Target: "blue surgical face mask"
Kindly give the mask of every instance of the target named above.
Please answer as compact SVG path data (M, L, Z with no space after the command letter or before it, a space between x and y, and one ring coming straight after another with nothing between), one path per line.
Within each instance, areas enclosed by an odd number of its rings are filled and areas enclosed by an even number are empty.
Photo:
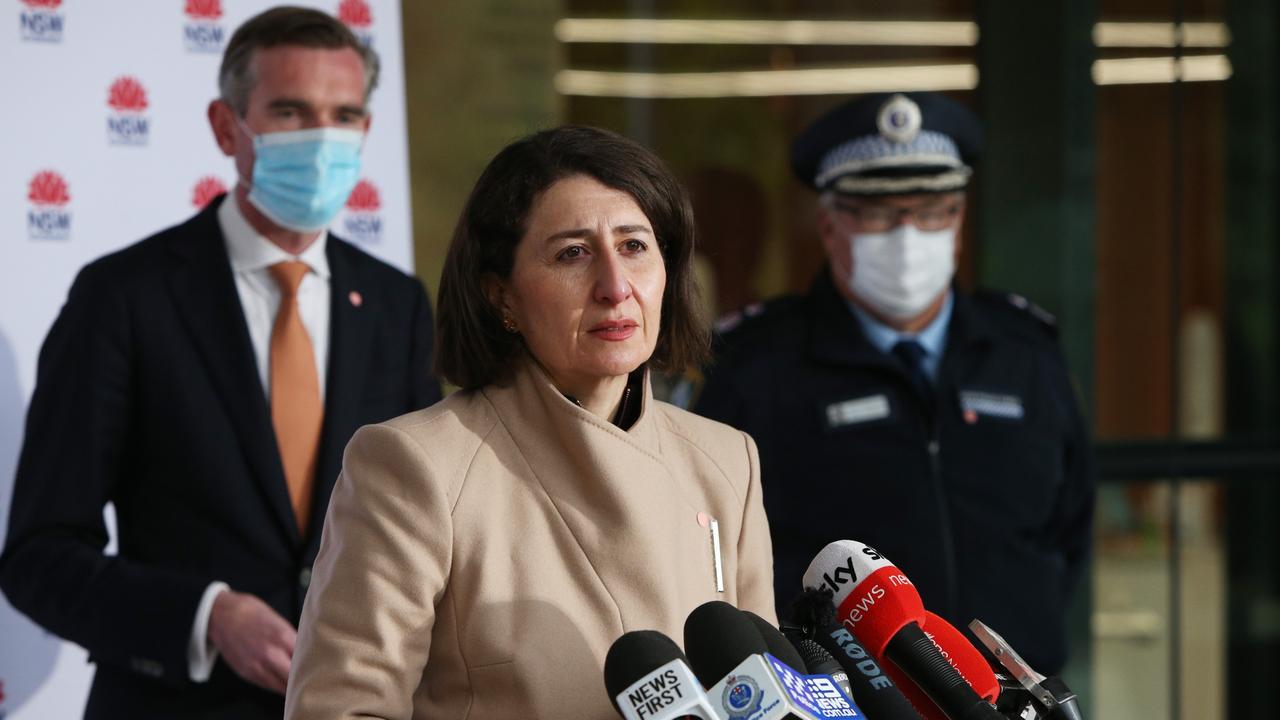
M269 219L281 227L298 232L312 232L325 228L341 210L359 179L360 157L364 133L354 130L327 127L253 135L246 126L244 131L253 137L255 156L252 181L249 185L248 200Z

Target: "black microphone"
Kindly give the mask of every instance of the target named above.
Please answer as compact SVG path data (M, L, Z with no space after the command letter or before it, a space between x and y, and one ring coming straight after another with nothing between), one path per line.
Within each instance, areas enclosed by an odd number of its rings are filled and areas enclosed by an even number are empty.
M749 611L743 611L756 627L765 641L770 653L792 667L810 674L829 675L847 696L852 694L847 675L844 670L826 650L809 641L809 645L804 649L763 618Z
M751 718L755 720L823 720L829 718L856 718L861 716L855 704L829 676L803 674L773 654L756 624L747 614L722 601L712 601L696 608L685 622L685 645L694 672L708 687L708 696L725 718ZM794 662L804 665L793 649L786 647L785 639L780 649Z
M830 589L806 589L793 603L791 610L792 620L781 628L784 635L796 644L802 655L806 654L805 647L815 647L842 667L847 677L851 697L871 720L919 720L920 717L902 691L858 642L836 619L836 613ZM811 672L827 672L811 667Z
M668 720L691 717L707 720L719 720L719 716L690 669L685 655L671 639L658 631L640 630L626 633L617 639L609 649L604 665L604 683L611 701L621 716L627 720Z

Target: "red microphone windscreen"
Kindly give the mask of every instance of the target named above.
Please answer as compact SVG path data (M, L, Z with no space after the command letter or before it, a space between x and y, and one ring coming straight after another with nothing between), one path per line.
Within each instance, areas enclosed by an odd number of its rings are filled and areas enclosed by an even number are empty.
M873 549L857 541L841 540L827 545L812 561L803 578L805 588L829 588L832 592L838 620L852 633L875 659L882 662L886 645L902 627L912 622L923 626L926 615L920 596L908 578L893 564Z
M921 627L940 649L945 657L973 689L979 695L989 702L995 703L1000 693L999 681L986 658L961 632L944 619L926 610L926 621Z
M921 626L926 635L938 646L944 656L979 696L994 704L999 696L999 683L986 659L968 639L946 620L926 610L926 620ZM949 720L944 712L904 673L891 661L886 661L881 664L885 674L902 690L903 694L923 720Z

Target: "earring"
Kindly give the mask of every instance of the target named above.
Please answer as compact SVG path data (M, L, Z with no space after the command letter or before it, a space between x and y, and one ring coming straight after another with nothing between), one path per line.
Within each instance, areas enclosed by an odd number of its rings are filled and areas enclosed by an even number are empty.
M514 334L518 332L518 329L512 316L508 313L504 312L502 319L502 325L505 331L509 333Z

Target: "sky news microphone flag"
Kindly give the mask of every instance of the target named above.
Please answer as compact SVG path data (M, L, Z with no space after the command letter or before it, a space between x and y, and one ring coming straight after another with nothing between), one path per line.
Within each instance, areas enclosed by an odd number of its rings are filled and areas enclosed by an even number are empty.
M140 3L135 0L11 0L0 7L0 67L0 95L18 102L22 110L5 115L6 161L0 171L0 232L6 243L0 270L0 534L6 530L15 468L27 404L35 381L36 355L77 271L90 261L186 219L236 182L235 168L214 143L204 110L216 96L218 67L231 31L247 18L278 3L261 0L174 0ZM400 6L396 0L288 0L337 15L381 57L381 78L370 105L374 121L363 150L361 178L331 227L338 234L403 270L413 270ZM92 671L81 649L48 636L0 599L0 719L35 720L81 716Z

